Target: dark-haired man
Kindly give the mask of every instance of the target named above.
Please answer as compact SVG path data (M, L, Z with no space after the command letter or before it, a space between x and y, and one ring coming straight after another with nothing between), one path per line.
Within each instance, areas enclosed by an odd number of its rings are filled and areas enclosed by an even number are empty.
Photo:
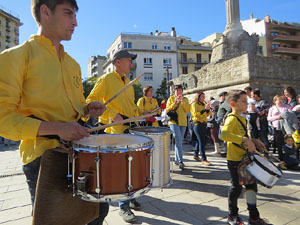
M40 213L35 213L38 207L36 199L36 187L40 169L40 164L43 160L46 151L53 153L52 149L61 150L61 146L58 139L62 139L68 141L90 136L86 129L77 122L82 116L87 115L94 117L98 117L105 111L105 107L97 101L86 104L83 94L83 89L81 81L81 72L78 63L65 52L63 46L59 43L63 40L70 40L77 24L76 15L78 8L76 0L32 0L31 6L33 15L38 25L38 34L33 36L23 44L0 53L0 136L15 140L21 140L20 151L23 167L29 188L34 209L34 215ZM89 224L101 224L108 212L108 204L103 204L101 208L102 216ZM48 221L40 222L34 218L34 224L48 224L61 223L57 215L53 215ZM54 208L59 208L59 205L53 206L60 201L49 198L47 204L49 214ZM67 160L67 153L56 153L62 155L63 160ZM37 195L41 193L37 187ZM68 171L61 171L62 175Z
M267 149L269 149L268 132L268 124L267 117L268 111L270 107L269 103L261 97L261 93L259 89L254 89L251 93L251 97L254 101L255 99L255 106L259 114L259 118L260 130L258 130L258 137L252 137L255 138L259 138L264 144Z

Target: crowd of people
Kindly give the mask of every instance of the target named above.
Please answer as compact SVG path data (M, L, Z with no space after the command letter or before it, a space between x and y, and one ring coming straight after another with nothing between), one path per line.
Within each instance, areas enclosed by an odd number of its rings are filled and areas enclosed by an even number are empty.
M195 147L193 159L207 166L212 166L206 155L207 140L212 140L217 155L226 156L231 179L231 185L229 193L229 207L228 224L243 224L238 214L237 199L241 193L242 187L238 177L238 166L248 151L265 150L266 154L273 146L273 153L278 152L281 168L299 170L298 166L300 138L299 126L300 98L292 87L285 88L283 93L274 96L272 108L258 89L247 87L244 91L238 90L219 93L219 101L213 98L206 100L205 92L197 92L191 102L183 94L183 86L174 85L174 94L160 103L153 96L153 89L150 85L143 88L143 96L135 103L134 89L131 85L106 106L103 105L130 82L126 76L130 71L133 61L138 56L121 49L115 53L112 59L114 70L100 77L88 97L84 99L80 68L76 61L65 52L61 41L70 40L77 24L76 14L78 10L77 0L32 0L32 13L38 25L38 33L21 45L0 53L0 117L0 136L20 142L20 154L32 202L34 224L63 224L56 215L50 215L52 211L57 213L68 211L71 206L78 204L77 210L71 211L69 219L81 224L97 225L102 224L109 210L109 204L105 202L91 204L86 207L97 206L94 214L82 216L80 206L71 193L63 192L65 186L50 185L52 189L48 192L41 188L45 177L57 175L63 180L67 177L67 171L61 171L58 167L47 173L47 159L52 157L67 161L70 150L59 141L71 141L89 137L88 128L83 126L88 117L99 119L99 123L107 124L151 113L140 125L153 127L169 126L175 140L175 156L174 162L180 169L184 169L183 142L185 135L189 131L190 141ZM249 213L249 224L255 225L266 224L261 218L256 207L256 197L257 187L256 182L246 184L246 197ZM131 209L138 210L142 207L135 199L119 201L120 215L126 222L132 223L137 219ZM108 127L103 132L111 134L126 134L135 123L125 123L121 125ZM43 202L41 196L46 197L48 205L42 209ZM220 152L220 143L225 143L225 153ZM153 117L152 112L160 107L158 115ZM274 135L274 141L270 144L270 137ZM55 159L50 164L56 165Z

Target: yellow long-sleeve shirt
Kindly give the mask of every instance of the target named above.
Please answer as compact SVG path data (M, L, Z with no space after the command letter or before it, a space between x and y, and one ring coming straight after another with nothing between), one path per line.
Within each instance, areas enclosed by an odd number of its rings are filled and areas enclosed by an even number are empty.
M224 127L221 133L221 139L227 142L227 160L234 161L241 161L244 157L246 155L246 151L240 148L233 144L234 143L241 145L242 143L242 139L245 135L245 131L243 127L238 120L238 119L233 116L229 116L232 114L238 117L245 126L247 126L246 123L246 119L243 117L239 115L232 113L230 114L229 114L225 121Z
M27 117L33 115L45 121L55 121L66 122L77 121L84 113L85 100L83 94L83 89L81 81L81 74L79 65L65 52L61 44L60 48L61 62L58 58L55 48L50 40L43 36L39 36L35 35L23 44L0 53L0 136L14 140L22 140L20 146L20 153L24 166L43 154L45 150L57 147L59 144L57 140L40 137L36 137L41 121L36 119Z
M199 104L195 102L194 101L191 105L190 110L192 117L193 122L197 122L196 121L203 123L207 123L207 117L211 115L211 111L206 111L205 109L205 105L203 104Z
M94 101L98 101L104 103L117 93L121 89L128 83L131 81L125 76L125 83L121 78L120 74L114 71L104 75L99 78L96 83L93 89L87 98L87 103ZM134 94L134 90L132 86L123 92L110 103L107 106L107 110L102 114L101 118L106 121L110 119L113 120L118 113L130 118L131 117L137 116L138 112L137 111L137 107L134 102L135 97ZM106 132L115 133L123 133L124 130L128 128L128 126L111 126L110 131L106 130Z
M186 115L189 111L190 106L189 105L188 99L184 97L182 102L179 105L179 106L176 111L178 115L178 126L187 126L187 115ZM166 112L168 113L170 111L174 110L178 106L175 102L175 100L176 96L174 95L170 97L167 102ZM176 123L175 121L169 121L169 125L173 124L177 124Z
M138 110L139 111L139 115L144 115L142 114L146 111L153 111L155 109L159 107L158 104L157 100L154 98L153 97L150 103L150 100L146 97L142 97L138 100L137 104ZM158 121L154 121L156 122L152 123L152 126L158 127L159 126Z

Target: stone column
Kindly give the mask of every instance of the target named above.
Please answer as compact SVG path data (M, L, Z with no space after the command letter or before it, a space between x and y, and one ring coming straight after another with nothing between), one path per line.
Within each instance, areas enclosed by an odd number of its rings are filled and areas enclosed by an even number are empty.
M232 36L234 36L239 34L243 31L242 26L240 22L240 15L239 0L225 0L226 6L226 13L227 21L226 28L224 33L225 35L231 32L235 33L236 34Z

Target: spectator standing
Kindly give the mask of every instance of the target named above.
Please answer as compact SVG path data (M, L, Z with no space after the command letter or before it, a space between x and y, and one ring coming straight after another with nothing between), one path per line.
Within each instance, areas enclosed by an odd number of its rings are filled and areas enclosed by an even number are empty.
M281 118L282 120L281 113L288 112L290 112L290 106L284 104L284 100L283 96L276 95L275 97L274 95L273 101L274 105L269 109L269 111L267 119L271 122L274 129L274 134L276 143L276 147L278 152L279 158L282 162L283 160L283 156L282 147L284 143L284 136L282 124Z
M181 85L175 85L174 89L175 93L175 94L170 97L167 102L167 107L165 112L170 113L170 111L175 111L177 115L177 122L176 119L171 119L169 122L170 129L172 130L175 141L175 163L177 166L178 164L180 169L184 169L183 157L182 148L182 143L186 129L187 125L187 114L189 111L189 103L187 98L183 97L183 89Z
M255 106L257 110L259 115L258 115L260 127L260 129L258 132L259 139L263 142L267 149L269 149L268 132L268 119L267 121L268 110L270 106L268 102L261 97L261 93L259 89L256 89L251 92L251 97L256 101Z
M286 87L288 88L284 89L283 94L285 98L284 99L284 103L290 105L292 108L296 106L297 104L297 95L295 89L292 87Z

